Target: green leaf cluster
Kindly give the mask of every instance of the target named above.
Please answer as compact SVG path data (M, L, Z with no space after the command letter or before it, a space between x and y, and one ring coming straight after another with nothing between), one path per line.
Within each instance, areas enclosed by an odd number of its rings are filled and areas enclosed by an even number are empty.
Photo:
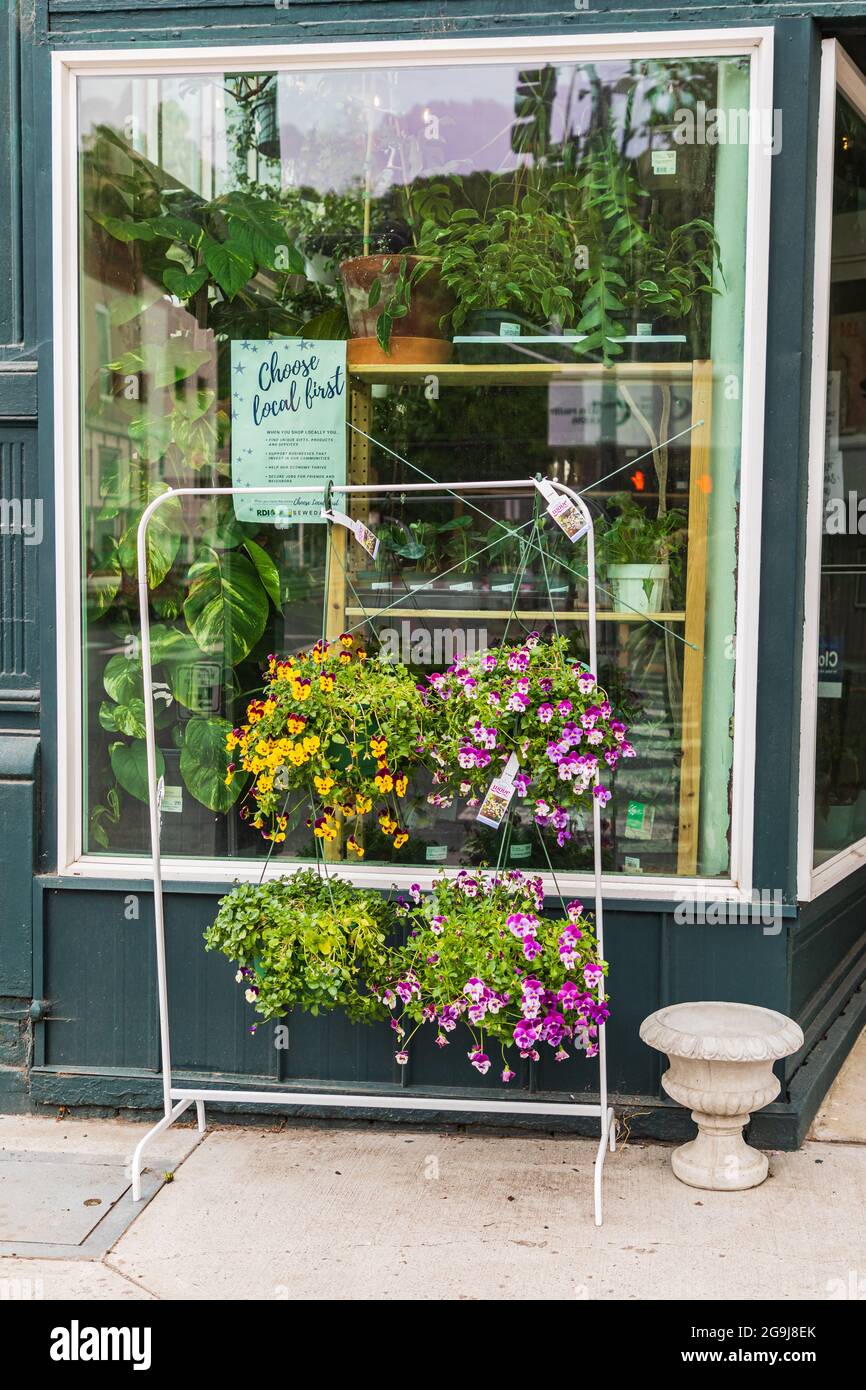
M277 1018L296 1007L314 1015L340 1007L353 1020L371 1022L386 1015L383 1007L368 991L366 980L380 977L387 967L386 940L390 923L388 906L381 894L356 888L333 874L324 877L312 870L300 870L293 875L259 884L239 883L220 902L216 918L205 934L206 949L220 951L236 964L257 1012L264 1019Z

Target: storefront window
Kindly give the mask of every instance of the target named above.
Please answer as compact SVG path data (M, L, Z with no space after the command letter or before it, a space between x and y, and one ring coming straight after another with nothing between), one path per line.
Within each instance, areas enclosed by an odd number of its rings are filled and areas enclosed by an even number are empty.
M866 577L866 528L857 499L863 498L866 467L866 222L866 122L854 105L839 92L836 107L827 400L825 447L824 517L821 558L815 829L813 862L816 867L866 836Z
M573 654L585 657L587 592L581 548L546 534L548 564L522 542L533 513L530 489L481 491L468 503L447 490L455 480L559 479L584 493L598 521L599 677L629 723L638 758L618 770L604 815L604 868L627 875L724 875L730 871L730 809L750 76L748 57L543 64L510 63L157 76L84 76L80 81L80 342L84 597L84 849L92 854L148 851L143 715L134 539L142 507L165 486L228 485L232 480L233 350L268 339L347 344L348 479L378 485L434 479L442 489L422 499L408 492L358 499L352 509L381 539L376 564L349 555L347 583L327 558L327 528L317 517L240 520L230 499L172 500L156 515L149 548L160 770L165 778L163 853L232 859L262 855L262 840L241 817L243 783L225 786L225 731L241 721L267 658L351 628L423 677L462 653L501 640L511 613L520 630L566 634ZM411 789L402 864L473 864L495 857L491 839L463 806L436 810L421 785ZM567 841L551 849L556 870L584 870L592 863L587 823L575 817ZM286 863L314 857L308 812L298 807L273 855ZM520 866L547 867L531 825L517 811L508 854ZM393 845L372 834L364 862L392 862Z

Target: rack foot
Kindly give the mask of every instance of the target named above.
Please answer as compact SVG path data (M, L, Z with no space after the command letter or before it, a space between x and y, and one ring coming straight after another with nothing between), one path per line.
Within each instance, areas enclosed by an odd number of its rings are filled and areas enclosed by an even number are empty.
M603 1223L602 1206L602 1184L604 1160L609 1146L613 1153L615 1146L615 1112L609 1108L605 1118L594 1167L594 1214L596 1227L601 1227Z
M192 1104L192 1100L182 1100L143 1136L136 1147L131 1160L132 1194L134 1203L140 1201L142 1196L141 1186L142 1158L145 1148L152 1139L169 1128L174 1121Z
M206 1120L205 1105L203 1101L197 1099L196 1103L197 1121L198 1132L202 1134L206 1132Z

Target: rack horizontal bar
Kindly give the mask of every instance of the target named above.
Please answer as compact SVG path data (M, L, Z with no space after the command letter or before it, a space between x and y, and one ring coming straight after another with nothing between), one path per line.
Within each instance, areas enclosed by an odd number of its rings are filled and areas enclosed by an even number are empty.
M398 616L412 616L420 618L484 618L496 620L505 620L511 615L511 609L418 608L404 603L401 607L393 603L387 606L346 606L346 613L355 616L367 614L371 616L388 613ZM596 615L596 621L621 622L642 622L647 621L680 623L685 621L685 613L681 611L640 613L635 610L623 611L600 611ZM542 620L555 616L556 621L589 621L588 611L549 610L524 609L519 607L514 610L514 616L519 619ZM405 594L406 600L411 599L413 590Z

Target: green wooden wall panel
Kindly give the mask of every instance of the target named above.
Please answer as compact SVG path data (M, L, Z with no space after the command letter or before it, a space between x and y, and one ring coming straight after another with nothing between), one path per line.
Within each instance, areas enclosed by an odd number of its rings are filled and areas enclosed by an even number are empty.
M836 1013L866 978L866 870L856 874L856 880L837 887L802 909L801 918L791 938L792 951L790 1007L808 1035L813 1034L816 1042L826 1028L828 1011Z
M40 657L38 586L38 565L41 542L44 532L45 501L39 494L36 463L36 437L34 429L0 426L0 558L0 700L37 699Z
M31 734L0 735L0 885L0 996L31 998L32 972L32 877L36 828L38 740Z
M396 1067L388 1026L353 1027L340 1015L318 1018L290 1016L288 1051L275 1049L273 1025L262 1025L253 1039L247 1030L255 1015L243 999L229 961L204 951L201 937L215 910L216 897L208 893L167 894L167 956L174 1069L211 1075L256 1076L277 1081L318 1080L351 1086L380 1085L482 1089L490 1085L470 1070L459 1042L444 1052L422 1038L407 1069ZM158 1048L151 896L82 888L47 891L43 949L46 966L44 994L49 1001L49 1018L45 1025L45 1063L56 1067L155 1068ZM672 952L665 938L670 920L658 912L611 911L606 918L606 947L609 960L613 1016L608 1032L611 1088L625 1095L658 1095L660 1060L638 1038L639 1023L651 1011L680 997L741 998L778 1005L777 994L786 982L759 980L760 951L753 928L718 929L682 926L683 949ZM546 1091L597 1091L597 1067L585 1062L558 1065L548 1059L516 1084ZM738 993L739 961L755 982ZM682 960L673 971L665 966L672 953ZM784 947L776 947L774 960L784 959Z

